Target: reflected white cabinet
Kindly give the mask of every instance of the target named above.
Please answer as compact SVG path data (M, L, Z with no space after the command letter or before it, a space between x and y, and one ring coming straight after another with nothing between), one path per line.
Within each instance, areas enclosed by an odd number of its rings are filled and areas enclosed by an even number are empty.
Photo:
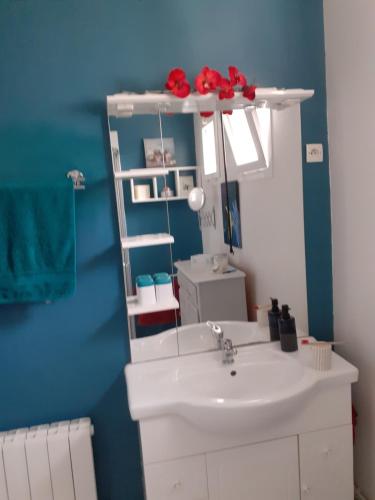
M298 464L298 441L296 436L287 438L218 452L207 455L207 469L209 489L209 500L298 500L300 490Z
M348 425L341 427L302 434L299 439L300 453L301 491L301 499L304 500L353 500L354 496L353 485L353 453L352 426Z
M180 301L181 321L182 325L194 324L200 322L204 322L208 320L217 321L223 320L244 321L248 320L247 311L245 285L245 274L241 271L234 269L230 273L218 274L208 271L197 271L192 269L189 261L179 261L174 264L178 271L177 276L180 289L179 294Z

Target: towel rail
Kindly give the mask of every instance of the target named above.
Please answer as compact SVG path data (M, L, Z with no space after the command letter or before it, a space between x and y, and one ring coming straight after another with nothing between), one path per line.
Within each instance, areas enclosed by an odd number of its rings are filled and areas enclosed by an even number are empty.
M84 190L85 188L85 179L84 175L81 171L77 170L72 170L67 173L67 177L72 179L74 188L76 190Z

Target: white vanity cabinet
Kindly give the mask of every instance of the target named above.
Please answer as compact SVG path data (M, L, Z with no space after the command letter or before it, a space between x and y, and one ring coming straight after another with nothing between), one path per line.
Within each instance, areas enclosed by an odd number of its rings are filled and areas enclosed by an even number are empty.
M207 471L209 490L209 500L295 500L299 498L298 446L297 436L287 438L213 453L207 455Z
M342 427L302 434L299 439L300 459L301 499L314 500L353 500L354 495L353 488L353 450L352 427L350 424Z
M204 455L200 455L167 462L146 465L144 469L147 500L209 500L207 482L206 463L206 459Z
M299 350L292 353L283 353L278 342L255 344L238 347L233 364L223 363L222 353L217 350L128 365L125 370L127 382L129 407L133 419L139 422L147 500L354 500L351 384L358 380L358 370L336 353L332 353L332 366L328 372L313 369L311 348L299 342ZM229 321L224 331L231 332Z
M176 416L171 415L153 419L140 421L140 428L147 500L354 500L353 473L353 449L351 415L351 393L349 385L320 389L302 405L298 413L290 416L287 420L249 432L235 431L229 434L205 431Z
M147 500L306 500L354 500L353 483L352 438L352 430L350 425L244 446L237 447L206 454L144 466Z
M245 273L236 269L224 274L217 274L209 270L203 271L199 271L192 269L190 261L179 261L175 263L180 290L179 290L181 321L182 325L194 324L208 320L217 321L224 320L243 321L247 321L247 313L245 283Z

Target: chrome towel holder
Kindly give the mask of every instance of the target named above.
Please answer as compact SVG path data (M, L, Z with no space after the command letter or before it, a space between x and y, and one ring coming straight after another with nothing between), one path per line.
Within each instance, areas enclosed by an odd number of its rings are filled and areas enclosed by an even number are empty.
M72 170L67 173L67 178L71 178L73 182L73 186L75 190L84 190L85 188L85 178L84 174L80 171L75 169L76 170Z

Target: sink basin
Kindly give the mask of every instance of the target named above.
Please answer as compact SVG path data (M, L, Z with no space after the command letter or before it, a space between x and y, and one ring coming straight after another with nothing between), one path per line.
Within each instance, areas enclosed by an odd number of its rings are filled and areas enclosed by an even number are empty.
M280 421L301 410L308 400L321 385L351 383L357 380L358 372L354 367L333 353L333 368L328 372L318 372L309 367L309 347L302 347L297 353L283 353L278 342L240 348L233 364L224 366L221 359L222 353L217 351L128 365L125 370L130 412L133 420L156 418L167 415L173 415L183 418L193 425L209 432L234 433L258 429L271 425L273 421Z

